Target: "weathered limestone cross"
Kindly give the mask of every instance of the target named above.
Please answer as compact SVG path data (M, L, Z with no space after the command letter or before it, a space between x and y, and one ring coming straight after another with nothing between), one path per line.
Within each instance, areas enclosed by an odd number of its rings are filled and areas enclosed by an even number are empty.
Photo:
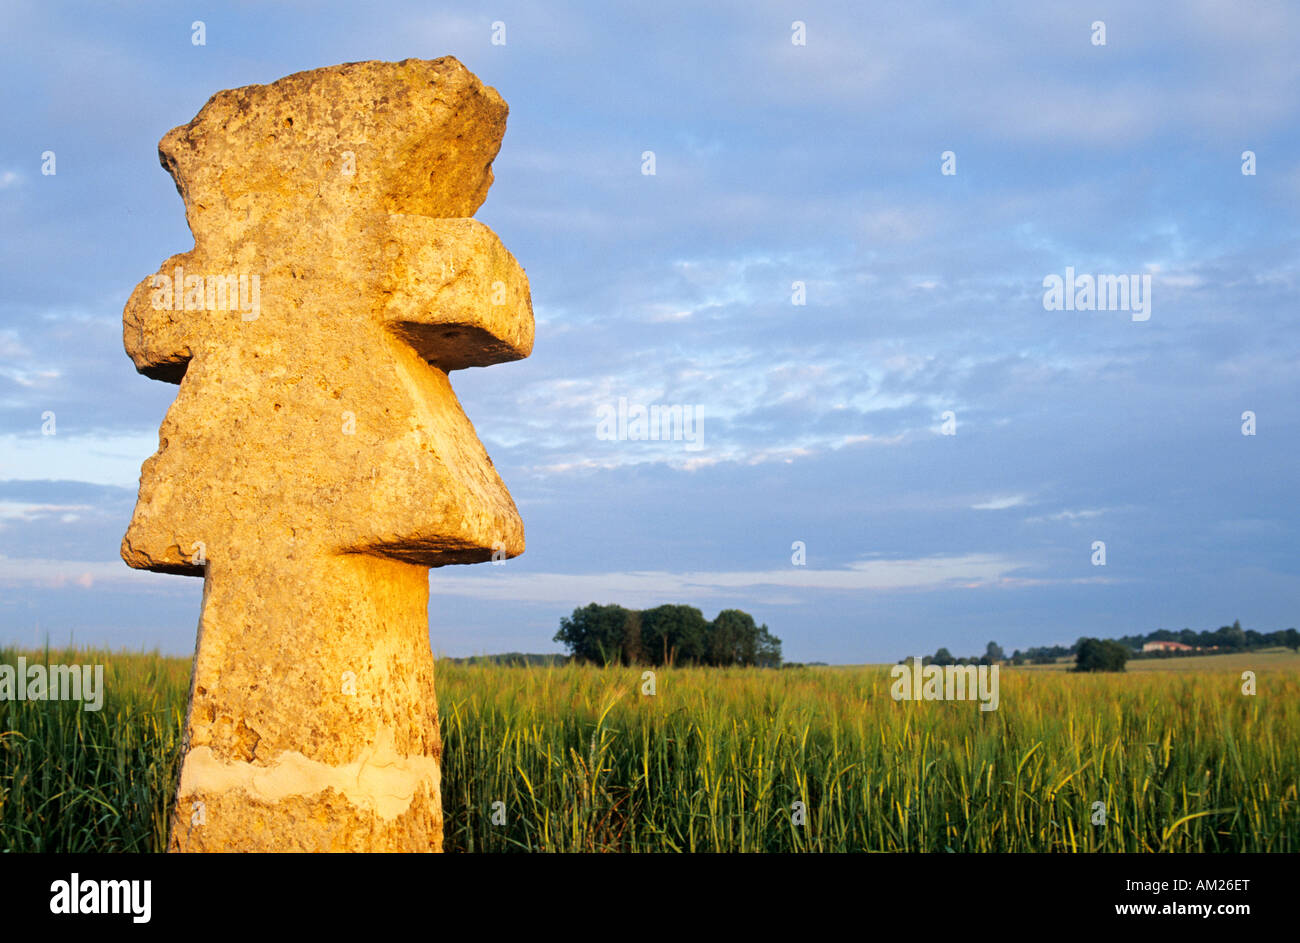
M291 75L271 84L219 92L190 123L165 135L158 150L184 201L196 245L137 286L124 311L124 345L141 374L181 385L160 429L159 450L143 465L138 502L121 550L129 566L205 578L182 767L169 840L170 850L441 850L440 742L428 627L428 568L518 555L524 548L522 520L449 385L448 371L524 358L533 348L533 315L525 272L489 229L470 218L486 197L508 112L504 100L451 57L434 60L353 63Z

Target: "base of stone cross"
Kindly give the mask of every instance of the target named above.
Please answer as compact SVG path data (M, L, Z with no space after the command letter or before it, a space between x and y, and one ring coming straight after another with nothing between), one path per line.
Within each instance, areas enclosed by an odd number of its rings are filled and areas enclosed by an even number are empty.
M169 852L230 852L441 851L440 762L441 751L427 618L428 568L364 555L315 556L268 565L265 547L243 563L237 554L208 562L181 773L168 842Z

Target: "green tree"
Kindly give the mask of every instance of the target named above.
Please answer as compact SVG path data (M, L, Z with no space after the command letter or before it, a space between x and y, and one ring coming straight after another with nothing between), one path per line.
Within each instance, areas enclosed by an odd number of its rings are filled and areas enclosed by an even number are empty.
M1076 665L1075 670L1081 672L1121 672L1125 670L1125 665L1130 653L1129 649L1114 640L1101 640L1093 638L1080 638L1077 644Z
M1235 620L1233 626L1222 626L1213 635L1213 640L1211 644L1230 649L1241 649L1245 647L1246 641L1245 634L1241 627L1239 620Z
M990 641L986 647L986 658L988 664L994 664L1005 660L1006 656L1004 650L994 641Z
M571 617L563 617L554 639L567 647L575 660L605 665L630 663L629 658L640 653L628 650L629 626L635 614L619 605L600 605L592 603L585 607L575 609Z
M641 625L641 613L637 610L626 610L622 650L622 664L627 665L644 664L650 662L644 648Z
M773 667L781 663L781 641L772 636L765 625L759 626L751 615L741 610L729 609L721 611L709 626L708 631L707 662L712 665L768 666Z
M707 658L709 664L717 666L740 665L752 665L756 663L758 640L758 629L751 615L740 610L729 609L720 611L709 627Z
M708 657L709 625L698 608L684 605L664 605L641 612L641 637L646 657L653 665L703 663Z
M722 610L710 624L698 609L683 605L665 605L643 611L629 610L617 605L599 605L592 603L563 618L554 639L567 647L574 660L599 664L689 664L775 666L781 665L781 641L770 634L766 625L758 626L751 615L736 609Z
M770 633L767 626L764 624L759 626L758 633L757 653L755 664L760 667L778 667L782 664L781 640Z
M947 666L955 664L955 658L946 647L940 647L935 653L930 662L932 664L940 666Z

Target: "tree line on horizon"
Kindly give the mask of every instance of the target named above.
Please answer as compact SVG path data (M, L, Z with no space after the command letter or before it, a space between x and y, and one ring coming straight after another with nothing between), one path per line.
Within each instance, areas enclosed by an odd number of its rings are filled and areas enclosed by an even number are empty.
M1141 649L1146 643L1156 641L1172 641L1207 650L1216 649L1220 652L1250 651L1262 648L1285 647L1300 651L1300 632L1293 628L1264 633L1251 629L1243 629L1238 619L1233 624L1222 626L1215 630L1203 630L1199 632L1186 627L1181 631L1158 629L1148 633L1123 636L1111 641L1128 649L1131 657L1168 657L1167 653L1142 653ZM1030 648L1021 653L1018 649L1012 656L1012 664L1047 664L1067 656L1077 656L1080 646L1087 638L1081 638L1070 646L1047 646Z
M941 647L931 656L924 656L921 661L925 665L933 664L940 666L991 665L1004 661L1006 657L1004 650L995 641L991 641L987 644L985 654L981 656L956 657L945 647Z
M1105 671L1124 671L1126 662L1131 653L1127 647L1112 640L1102 640L1084 637L1078 640L1066 653L1076 654L1076 671L1082 672ZM983 656L954 658L946 647L939 648L933 656L924 656L922 664L939 666L994 665L1006 662L1016 665L1024 664L1025 660L1017 650L1009 660L1002 648L995 641L990 641Z
M691 606L667 604L644 610L628 609L617 604L599 605L594 602L562 618L554 640L565 645L574 661L606 665L683 665L777 667L781 666L781 640L770 634L767 625L758 625L750 614L737 609L722 610L712 621L705 619L701 610Z
M1035 664L1051 664L1064 657L1075 656L1077 671L1123 671L1128 658L1168 657L1168 653L1144 653L1140 650L1146 643L1154 641L1173 641L1218 653L1245 651L1271 647L1285 647L1300 651L1300 632L1293 628L1266 633L1242 628L1238 619L1232 625L1199 632L1186 628L1180 632L1160 628L1144 635L1124 636L1118 639L1079 638L1074 644L1032 647L1022 652L1016 649L1008 660L1003 650L996 642L989 642L984 655L955 658L946 647L941 647L931 656L924 656L922 664L949 665L991 665L1006 660L1012 665ZM1208 654L1204 651L1182 654Z

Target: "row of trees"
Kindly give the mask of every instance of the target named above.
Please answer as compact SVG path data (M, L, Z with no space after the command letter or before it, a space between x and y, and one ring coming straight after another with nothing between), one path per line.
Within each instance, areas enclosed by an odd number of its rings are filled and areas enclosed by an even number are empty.
M602 664L640 665L689 664L777 667L781 662L781 641L770 634L766 625L757 625L750 614L734 609L723 610L710 623L699 609L684 605L665 605L645 610L631 610L618 605L591 604L562 619L554 640L566 646L574 660Z
M1147 634L1122 637L1117 641L1139 651L1145 643L1153 641L1172 641L1196 647L1235 651L1282 646L1300 651L1300 633L1294 628L1265 633L1250 629L1243 629L1238 619L1230 626L1222 626L1215 630L1204 630L1199 632L1186 628L1180 631L1160 629Z
M1076 671L1124 671L1126 662L1131 653L1128 647L1116 641L1081 638L1069 649L1059 646L1029 651L1036 653L1035 662L1055 660L1054 652L1059 651L1061 655L1076 654ZM983 656L954 658L946 647L939 648L934 655L923 657L923 664L931 664L939 666L958 665L995 665L1007 660L1004 650L996 642L990 641ZM1017 650L1010 660L1013 665L1025 664L1026 657ZM1053 653L1051 658L1047 653Z
M924 665L933 664L938 666L961 665L993 665L1005 660L1006 656L1003 649L995 641L991 641L987 644L985 654L981 656L954 657L946 647L940 647L933 656L926 656L921 660Z
M1078 642L1069 647L1058 645L1033 647L1022 652L1018 650L1014 651L1012 657L1012 663L1016 665L1028 663L1033 664L1050 664L1055 662L1059 659L1076 653Z
M1237 619L1231 626L1222 626L1216 630L1204 630L1199 632L1186 628L1180 631L1161 629L1143 635L1139 634L1125 636L1112 641L1128 650L1129 657L1144 657L1141 651L1144 644L1153 641L1173 641L1204 649L1216 649L1221 652L1244 651L1273 647L1286 647L1300 651L1300 632L1293 628L1264 633L1242 627ZM1013 652L1012 664L1047 664L1067 656L1074 656L1077 662L1081 646L1088 639L1082 638L1070 646L1041 646Z

